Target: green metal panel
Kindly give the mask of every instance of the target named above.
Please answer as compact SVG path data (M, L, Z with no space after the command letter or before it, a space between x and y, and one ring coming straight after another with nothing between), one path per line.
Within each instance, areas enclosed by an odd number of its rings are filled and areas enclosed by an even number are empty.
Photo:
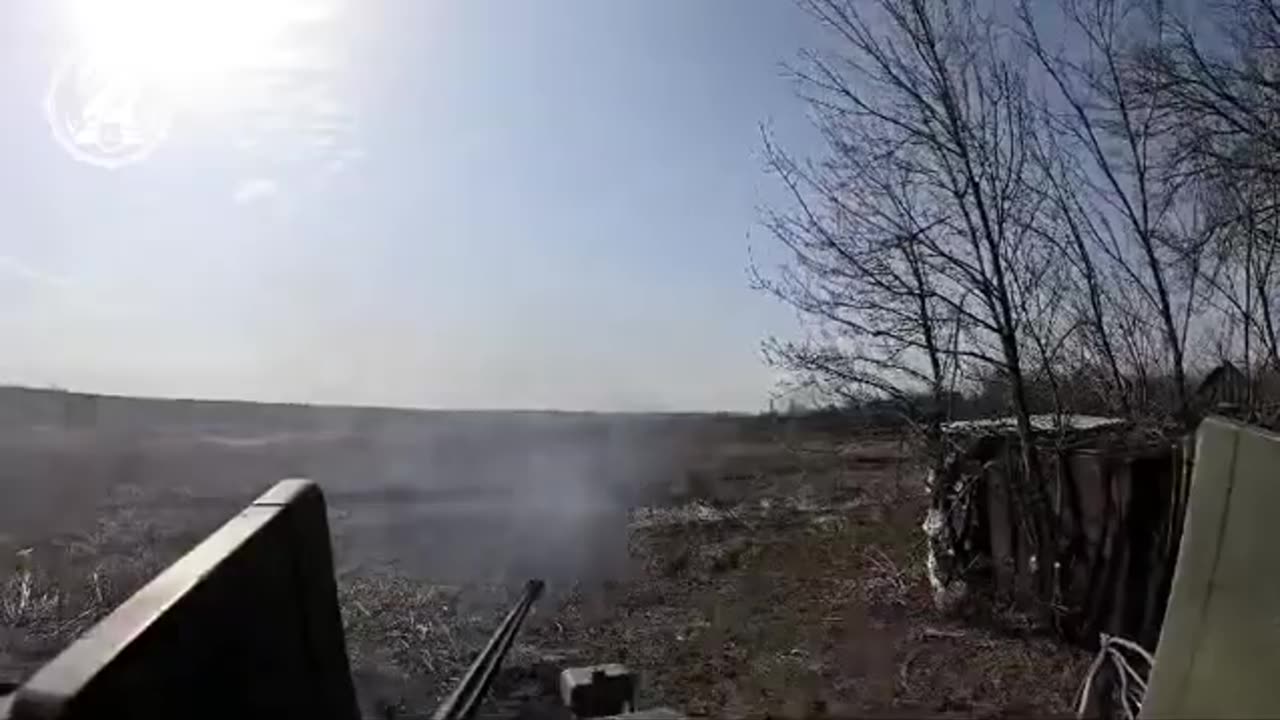
M1143 718L1280 718L1280 436L1212 417L1200 425L1184 531L1170 598L1142 713Z

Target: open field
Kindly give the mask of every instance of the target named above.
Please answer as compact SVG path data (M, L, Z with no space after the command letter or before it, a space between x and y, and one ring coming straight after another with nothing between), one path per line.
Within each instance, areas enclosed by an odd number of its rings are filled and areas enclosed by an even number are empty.
M543 681L562 665L619 660L642 672L642 705L662 704L709 715L871 715L988 716L1066 713L1087 659L1048 640L964 626L933 613L922 569L923 490L907 449L895 437L864 437L854 442L809 430L726 417L508 413L431 413L101 399L3 390L0 406L0 681L18 681L278 478L303 475L319 481L327 494L343 614L357 687L369 716L427 712L480 647L527 576L545 577L549 587L513 650L495 693L503 710L544 695Z

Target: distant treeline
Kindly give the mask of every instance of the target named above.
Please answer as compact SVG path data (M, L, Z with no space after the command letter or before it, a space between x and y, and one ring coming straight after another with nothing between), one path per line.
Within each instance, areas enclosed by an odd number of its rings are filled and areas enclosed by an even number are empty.
M795 402L785 404L783 409L766 412L761 416L816 431L923 426L932 421L968 420L1008 415L1010 390L1007 380L990 376L980 384L976 393L949 392L938 396L926 392L900 394L893 397L847 397L817 406ZM1248 419L1270 425L1274 420L1269 412L1280 400L1280 375L1259 369L1251 378L1229 363L1208 372L1190 378L1196 388L1189 400L1192 417L1197 419L1209 413L1242 414L1248 402L1265 412ZM1098 385L1085 377L1060 381L1056 388L1038 377L1027 381L1028 411L1033 415L1051 415L1060 410L1055 394L1070 395L1069 409L1072 414L1105 417L1116 416L1114 401L1100 394ZM1177 412L1177 398L1172 377L1147 378L1142 393L1145 405L1153 410L1149 419L1170 418Z
M93 394L55 389L0 386L0 428L45 426L122 431L167 430L188 430L242 435L257 432L345 432L370 433L392 428L407 430L443 427L464 431L472 427L509 428L587 426L598 428L677 425L706 423L707 415L692 413L607 413L541 410L443 410L188 399L144 398Z

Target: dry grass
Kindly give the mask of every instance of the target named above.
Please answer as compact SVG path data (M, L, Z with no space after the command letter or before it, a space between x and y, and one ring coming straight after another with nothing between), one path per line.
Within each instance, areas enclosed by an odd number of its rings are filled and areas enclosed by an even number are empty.
M925 497L892 458L870 458L865 448L861 453L813 452L775 465L788 468L789 475L763 481L743 475L737 467L718 480L705 468L701 482L719 498L734 497L735 492L714 490L716 482L756 483L760 490L740 495L735 503L696 498L674 507L641 509L632 513L631 550L644 574L603 593L583 592L556 610L557 633L542 625L530 634L529 643L570 647L593 661L623 661L641 671L644 682L642 704L667 704L714 716L796 717L902 715L940 717L1018 714L1066 715L1088 657L1045 638L1002 634L960 625L934 612L924 571L924 544L919 528ZM739 450L734 462L750 454Z
M794 452L776 444L736 445L721 469L709 455L671 506L640 508L630 514L630 550L637 573L622 582L554 590L540 602L507 661L514 676L534 676L536 668L621 660L642 673L640 705L669 705L712 716L935 716L1066 715L1088 657L1046 639L967 627L935 614L923 568L922 517L924 497L900 461L898 442ZM496 627L519 588L435 585L386 571L339 576L339 599L355 679L369 716L424 712L438 701ZM180 552L176 546L154 557L133 555L160 534L138 498L123 498L122 512L100 522L89 534L39 558L27 552L0 579L0 679L27 672L63 647Z
M438 586L390 575L379 574L339 579L339 598L352 666L358 678L368 679L373 692L367 703L380 716L388 710L423 709L434 704L450 683L461 675L501 620L509 598L505 588ZM17 554L13 568L0 582L0 688L11 688L118 606L161 568L143 558L102 561L77 581L59 577L32 561L30 550Z
M40 563L29 549L18 552L0 582L0 687L10 687L22 681L38 667L82 634L143 584L160 567L144 554L127 558L101 559L88 570L81 572L71 571L62 563Z
M6 578L0 589L0 623L11 628L38 628L58 620L62 608L64 595L59 589L49 586L39 577L29 561L30 551L19 552L15 571Z
M352 662L358 668L390 662L396 672L405 674L429 685L439 685L460 676L473 659L476 652L501 621L508 599L508 592L503 588L438 586L390 575L344 578L339 586L339 599Z

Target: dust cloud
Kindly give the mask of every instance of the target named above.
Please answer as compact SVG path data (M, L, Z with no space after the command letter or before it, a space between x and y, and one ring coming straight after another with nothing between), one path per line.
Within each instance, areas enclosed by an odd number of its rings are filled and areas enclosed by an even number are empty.
M162 562L170 562L276 481L286 477L307 477L319 482L329 503L330 528L338 574L386 571L437 584L516 584L533 575L560 586L626 577L627 511L635 505L662 501L671 486L681 480L700 420L686 416L519 412L437 412L109 398L58 392L4 389L0 390L0 479L6 495L0 506L0 553L29 546L92 547L94 556L144 546Z

